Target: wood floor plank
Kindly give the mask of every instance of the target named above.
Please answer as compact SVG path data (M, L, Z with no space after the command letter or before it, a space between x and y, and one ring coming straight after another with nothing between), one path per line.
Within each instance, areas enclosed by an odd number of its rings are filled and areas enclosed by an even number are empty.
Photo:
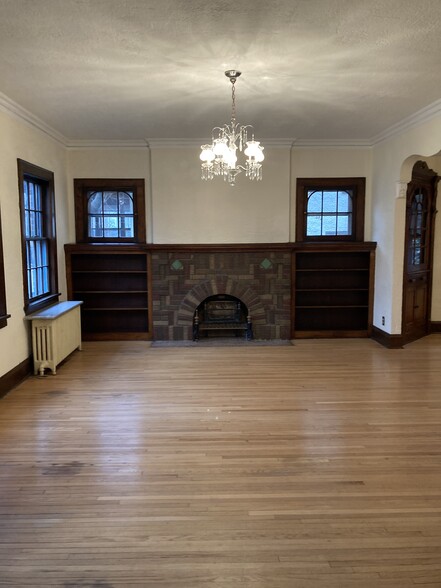
M0 400L0 587L15 588L238 588L408 588L441 586L441 335L432 335L398 350L387 350L370 340L300 340L289 346L152 348L148 342L88 342L52 375L30 377Z

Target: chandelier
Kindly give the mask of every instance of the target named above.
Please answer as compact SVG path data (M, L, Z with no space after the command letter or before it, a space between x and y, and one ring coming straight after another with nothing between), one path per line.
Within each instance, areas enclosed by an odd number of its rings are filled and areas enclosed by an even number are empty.
M263 149L259 141L255 141L252 125L240 125L236 120L235 87L235 82L242 72L235 70L226 70L225 75L230 79L232 86L232 99L231 122L220 127L212 128L212 143L200 146L202 150L200 155L202 176L203 180L211 180L216 176L220 176L231 185L235 185L236 176L243 171L250 180L262 180L262 162L264 158ZM238 164L237 150L247 156L244 165Z

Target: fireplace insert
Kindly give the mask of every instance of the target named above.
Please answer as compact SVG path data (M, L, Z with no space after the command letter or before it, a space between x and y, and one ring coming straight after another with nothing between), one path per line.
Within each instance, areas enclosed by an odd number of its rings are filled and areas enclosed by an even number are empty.
M237 336L244 332L247 340L252 339L252 329L251 318L248 314L247 307L238 299L232 296L226 295L216 295L205 299L198 307L195 312L193 327L193 340L198 340L201 332L204 331L207 337L209 331L220 333L222 331L231 331Z

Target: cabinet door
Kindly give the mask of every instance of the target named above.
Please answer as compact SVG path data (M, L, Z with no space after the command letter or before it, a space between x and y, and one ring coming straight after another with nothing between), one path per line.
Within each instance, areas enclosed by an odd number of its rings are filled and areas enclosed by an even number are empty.
M405 292L405 298L404 317L405 315L404 332L407 335L411 334L422 336L426 333L427 321L427 303L428 297L427 276L420 276L422 277L409 279L407 285Z
M402 331L407 340L413 340L423 336L429 332L430 316L430 308L433 256L435 206L436 202L436 187L438 179L436 173L429 169L425 162L420 161L416 163L413 170L412 181L408 184L406 210L406 229L404 274Z

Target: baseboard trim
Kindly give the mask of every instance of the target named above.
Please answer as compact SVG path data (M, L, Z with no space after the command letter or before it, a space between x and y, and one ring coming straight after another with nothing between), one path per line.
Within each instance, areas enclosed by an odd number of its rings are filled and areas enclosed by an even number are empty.
M389 349L398 349L402 348L405 342L403 335L392 335L382 330L377 327L373 326L372 331L371 338L373 339L385 347Z
M441 321L431 321L430 324L430 333L441 333Z
M0 398L4 396L12 389L30 375L32 374L32 370L33 364L32 356L30 356L0 378Z

